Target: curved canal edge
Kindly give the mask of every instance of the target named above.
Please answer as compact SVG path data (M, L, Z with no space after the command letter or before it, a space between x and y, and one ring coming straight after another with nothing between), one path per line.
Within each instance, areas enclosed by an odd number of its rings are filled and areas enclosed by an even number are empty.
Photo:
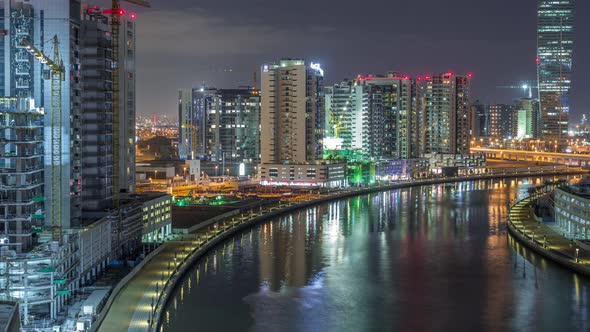
M577 273L590 277L590 252L584 249L579 247L573 242L542 223L535 220L532 213L532 205L536 201L529 197L515 203L510 207L507 218L508 231L517 241L542 256Z
M134 270L129 278L125 278L118 284L92 327L91 331L121 331L126 329L130 331L158 331L166 304L177 283L194 263L212 248L229 237L259 223L292 211L335 200L372 193L419 186L479 180L517 178L536 176L543 176L577 174L585 174L589 171L578 168L559 169L549 168L541 171L512 174L493 174L418 180L381 186L340 190L312 200L267 206L258 211L250 211L215 223L207 228L162 245L156 254L150 255ZM128 295L139 297L132 308L126 300ZM138 289L130 290L134 284L142 285ZM177 257L180 251L182 257Z

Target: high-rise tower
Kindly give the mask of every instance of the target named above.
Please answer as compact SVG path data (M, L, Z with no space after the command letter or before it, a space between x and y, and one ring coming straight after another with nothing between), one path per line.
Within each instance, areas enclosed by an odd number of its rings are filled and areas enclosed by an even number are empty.
M303 60L295 59L282 59L279 63L264 65L262 69L261 84L261 163L300 163L311 162L321 159L323 150L322 144L325 125L324 114L323 79L323 71L318 64L306 65Z
M541 124L540 133L544 138L557 139L564 139L568 132L569 99L571 83L573 43L573 28L574 0L538 0L537 43L537 60L540 104L541 110Z

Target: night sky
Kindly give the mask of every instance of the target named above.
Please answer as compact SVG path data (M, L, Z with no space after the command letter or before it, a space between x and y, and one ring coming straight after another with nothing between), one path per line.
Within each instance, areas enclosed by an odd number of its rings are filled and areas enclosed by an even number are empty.
M367 0L363 1L305 0L292 1L268 0L227 0L205 1L173 0L151 0L152 9L132 8L137 14L137 81L138 113L144 115L156 113L177 114L177 89L203 85L228 88L252 84L254 71L258 72L261 64L285 57L300 57L323 64L327 84L361 74L397 71L409 75L450 71L459 73L474 72L473 97L488 102L508 102L523 95L522 90L499 89L495 86L511 85L523 80L536 80L536 0L404 0ZM590 73L590 19L590 1L580 0L576 2L574 71L571 108L572 120L577 121L582 114L590 111L590 82L585 74ZM132 6L124 2L130 12Z

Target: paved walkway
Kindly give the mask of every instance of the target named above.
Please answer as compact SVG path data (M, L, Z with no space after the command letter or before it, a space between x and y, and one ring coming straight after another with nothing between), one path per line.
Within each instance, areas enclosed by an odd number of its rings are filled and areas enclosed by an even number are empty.
M185 235L164 244L161 252L156 255L142 267L140 271L122 288L112 304L99 328L99 332L119 332L124 331L143 332L147 331L153 307L157 302L157 296L162 290L163 285L175 268L191 256L194 250L203 246L207 240L227 229L246 219L268 212L277 207L270 208L250 214L243 214L230 220L221 221L191 234Z
M541 223L539 223L533 218L532 205L533 200L529 198L519 202L513 206L509 213L509 217L517 231L525 235L528 241L532 241L542 249L544 249L549 253L570 261L570 263L575 263L578 256L578 265L583 268L589 268L590 260L590 252L577 247L575 243L566 238L551 228Z

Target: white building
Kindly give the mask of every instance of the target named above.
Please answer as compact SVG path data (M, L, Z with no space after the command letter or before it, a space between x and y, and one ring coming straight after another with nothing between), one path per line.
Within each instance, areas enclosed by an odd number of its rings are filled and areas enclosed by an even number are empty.
M162 243L172 232L172 226L171 209L172 199L171 195L160 193L145 193L137 196L142 203L143 222L142 243Z
M346 163L323 163L291 164L261 164L260 172L262 185L277 186L323 187L338 187L346 185Z
M568 237L578 239L590 239L590 184L586 180L574 185L555 189L554 197L555 213L555 222Z

